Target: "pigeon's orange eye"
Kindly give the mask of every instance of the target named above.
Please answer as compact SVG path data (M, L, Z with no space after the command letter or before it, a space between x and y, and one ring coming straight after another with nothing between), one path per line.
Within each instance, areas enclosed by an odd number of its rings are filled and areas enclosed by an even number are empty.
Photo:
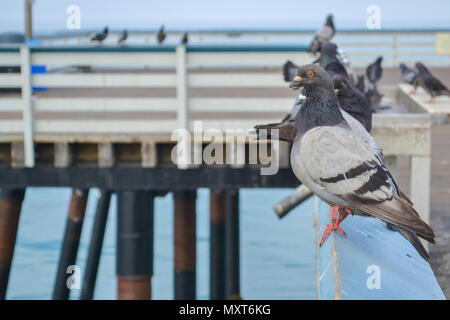
M312 78L313 76L314 78L315 74L313 71L309 71L308 73L308 77Z

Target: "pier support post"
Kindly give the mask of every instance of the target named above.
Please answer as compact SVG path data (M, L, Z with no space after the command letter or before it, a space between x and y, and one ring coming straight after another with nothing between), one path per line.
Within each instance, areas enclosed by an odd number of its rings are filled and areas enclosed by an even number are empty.
M225 222L226 216L225 209L226 201L225 192L221 190L211 190L210 193L210 300L225 300Z
M240 299L240 251L239 228L239 190L227 190L226 195L226 223L225 227L226 237L226 291L226 299Z
M84 277L81 295L81 300L92 300L94 292L97 275L101 254L105 230L108 215L111 196L111 190L101 190L101 194L97 204L96 214L92 233Z
M53 300L65 300L69 299L70 293L70 289L68 283L68 279L71 275L68 271L68 267L76 264L76 260L85 212L89 190L81 189L74 189L71 197L62 248L61 251L53 295Z
M118 300L146 300L151 299L151 278L153 271L153 227L154 205L154 192L140 190L138 191L118 191L117 251L116 260L118 286Z
M5 300L10 271L14 251L19 220L22 204L25 193L25 189L2 189L0 195L0 300Z
M174 265L175 269L175 300L194 300L196 297L196 191L174 191L174 245L175 261Z

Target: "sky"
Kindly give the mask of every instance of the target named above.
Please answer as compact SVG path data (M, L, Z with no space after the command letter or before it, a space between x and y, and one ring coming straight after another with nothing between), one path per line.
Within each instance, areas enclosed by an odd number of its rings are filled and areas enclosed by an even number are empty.
M347 29L352 28L361 29L366 27L367 14L366 10L369 5L378 5L381 10L381 28L450 28L450 0L333 0L304 1L300 0L220 0L75 0L36 0L33 9L33 27L35 32L67 31L66 22L68 15L66 11L69 5L79 5L81 12L81 30L95 30L107 25L112 29L154 29L165 23L166 29L237 29L241 28L262 29L317 29L323 22L325 16L329 13L334 13L337 28ZM0 32L13 31L23 32L24 8L24 0L0 0Z

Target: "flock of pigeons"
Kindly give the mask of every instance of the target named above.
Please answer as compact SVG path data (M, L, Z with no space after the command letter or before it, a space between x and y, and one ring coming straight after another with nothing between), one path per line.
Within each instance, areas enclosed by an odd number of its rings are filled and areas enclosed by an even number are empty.
M408 198L399 188L393 177L387 168L382 150L370 133L372 126L372 113L379 108L382 96L377 89L377 83L382 77L382 57L378 57L375 62L366 67L366 75L369 84L366 89L363 74L355 77L343 60L338 48L331 40L335 33L333 16L329 15L325 23L316 34L308 50L319 58L312 64L297 66L289 60L283 66L284 80L290 82L289 87L300 92L291 110L281 122L255 126L257 138L264 139L271 129L278 129L280 140L292 142L291 157L291 166L298 179L313 193L332 206L332 221L325 230L320 243L321 246L333 230L345 235L339 224L350 214L375 217L384 221L390 230L397 231L410 242L422 257L428 261L430 257L418 237L433 243L435 235L431 227L421 219ZM450 94L444 85L428 71L422 63L416 63L417 71L409 69L404 65L401 67L403 80L416 86L421 86L433 97L440 94Z
M106 26L101 33L95 34L91 39L91 41L95 41L96 42L101 43L107 38L109 31L107 26ZM164 25L162 25L159 30L156 36L159 45L163 44L163 43L167 37L167 35L164 30ZM119 45L123 45L127 39L128 37L128 31L125 29L120 35L118 39L118 43ZM187 44L188 42L188 32L184 33L182 38L181 41L182 44Z

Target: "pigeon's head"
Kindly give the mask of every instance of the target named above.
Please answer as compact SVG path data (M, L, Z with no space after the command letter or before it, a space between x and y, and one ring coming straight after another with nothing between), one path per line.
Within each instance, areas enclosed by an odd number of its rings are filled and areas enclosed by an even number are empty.
M326 20L326 25L331 25L329 26L333 25L333 18L334 18L332 14L328 14L330 15L327 15Z
M407 69L407 67L404 63L400 63L399 67L400 67L401 70Z
M429 73L428 69L426 68L424 64L420 62L416 62L415 66L418 70L419 72L424 73Z
M107 34L109 30L108 26L105 26L104 31L103 29L103 33Z
M382 62L383 58L384 57L380 56L376 59L376 62L374 63L379 64Z
M336 75L334 76L333 77L333 83L336 93L339 93L340 91L344 91L350 87L350 83L348 79L341 75Z
M298 70L297 74L289 85L289 88L296 89L303 87L307 88L316 87L321 87L329 89L333 89L332 79L324 69L318 65L311 64L307 64L300 67Z

